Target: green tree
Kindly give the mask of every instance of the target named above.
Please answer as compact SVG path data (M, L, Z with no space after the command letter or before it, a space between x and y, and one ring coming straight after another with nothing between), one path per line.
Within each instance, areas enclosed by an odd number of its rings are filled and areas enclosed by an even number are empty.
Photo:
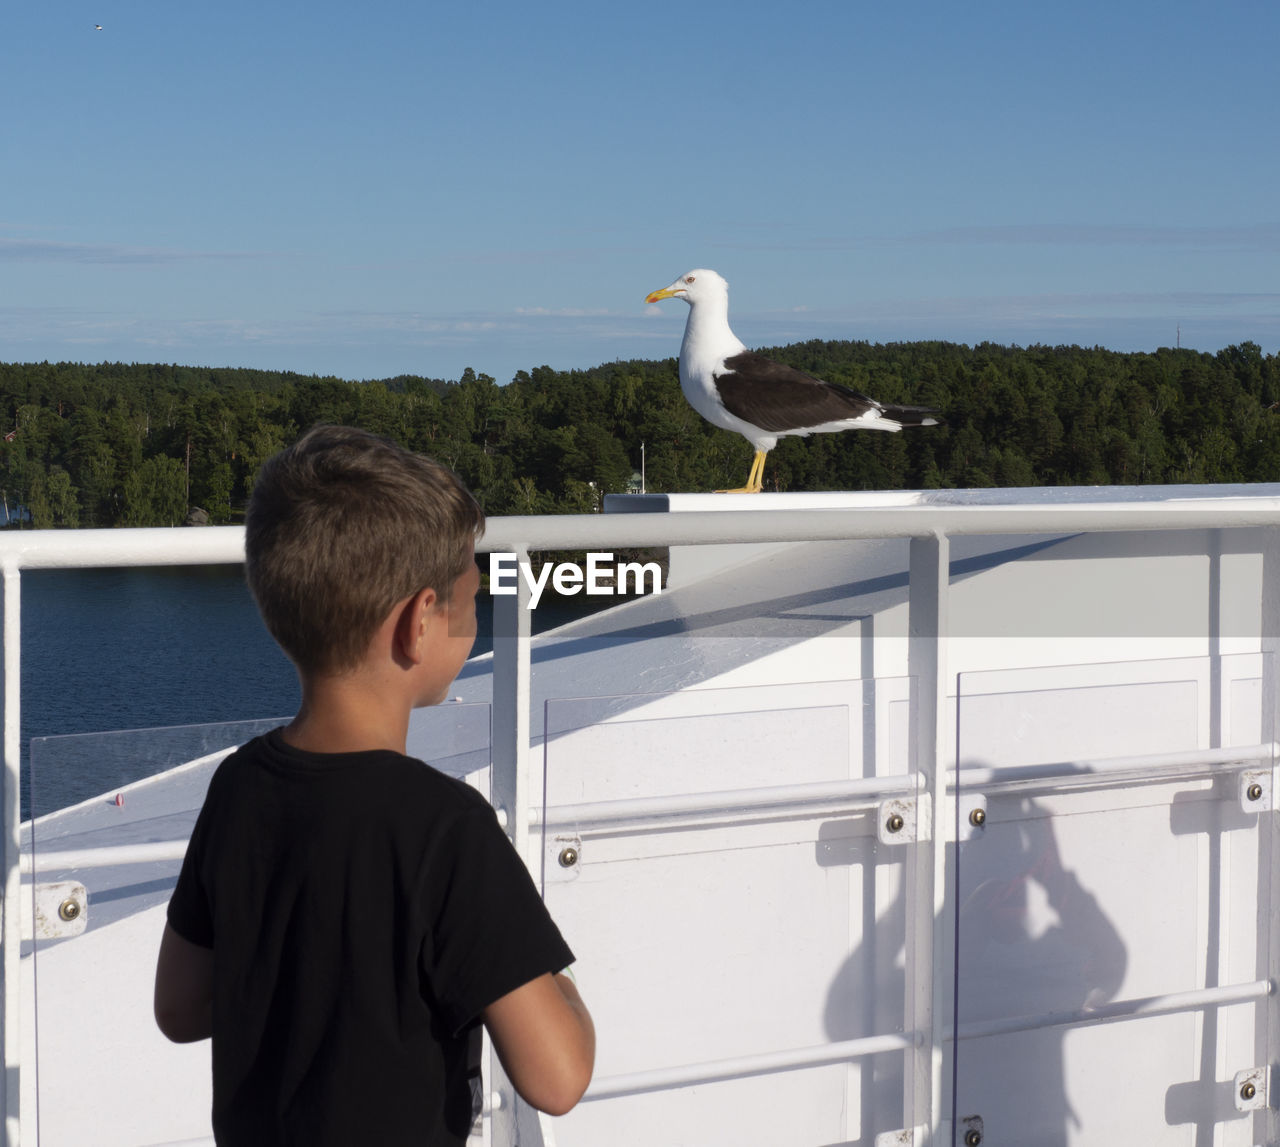
M126 477L123 490L124 510L124 524L130 526L179 526L185 522L187 512L185 467L181 460L161 455L146 459L139 468Z
M26 498L32 529L52 529L55 524L53 509L48 493L47 479L43 470L31 470Z
M226 524L232 520L232 497L235 486L235 476L231 465L223 461L214 468L208 479L204 508L209 512L211 524Z
M60 467L55 467L49 472L46 489L49 508L53 523L56 527L73 528L79 526L80 512L76 488L72 486L70 475Z
M245 473L244 482L244 491L246 498L250 495L262 463L286 445L284 428L269 423L257 425L251 429L247 440L240 448L240 454L243 460Z

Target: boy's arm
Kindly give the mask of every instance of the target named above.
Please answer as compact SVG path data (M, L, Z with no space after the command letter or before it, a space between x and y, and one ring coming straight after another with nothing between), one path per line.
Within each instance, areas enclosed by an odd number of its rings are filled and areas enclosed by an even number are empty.
M154 997L155 1019L162 1033L173 1042L184 1043L209 1038L212 1033L212 1007L213 951L186 940L166 922L157 964Z
M594 1065L595 1037L593 1022L573 982L563 974L545 974L502 997L483 1011L483 1019L505 1071L520 1095L534 1107L551 1115L563 1115L578 1102L590 1081Z

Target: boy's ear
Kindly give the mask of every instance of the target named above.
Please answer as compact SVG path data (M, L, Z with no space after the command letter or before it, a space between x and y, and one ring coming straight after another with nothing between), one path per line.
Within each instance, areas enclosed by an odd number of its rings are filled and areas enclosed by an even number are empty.
M415 594L403 605L397 629L397 639L402 653L412 661L420 660L426 647L425 640L429 628L437 612L438 598L435 590L427 586Z

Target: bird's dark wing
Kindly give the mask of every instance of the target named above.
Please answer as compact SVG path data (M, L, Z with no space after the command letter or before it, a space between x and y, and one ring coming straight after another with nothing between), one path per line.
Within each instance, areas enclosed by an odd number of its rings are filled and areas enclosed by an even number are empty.
M826 382L797 369L776 362L754 352L746 351L725 359L725 371L713 375L723 405L731 414L764 431L779 432L806 428L857 417L880 406L875 401L844 387Z
M884 417L897 421L904 428L918 426L928 426L940 424L943 420L940 412L932 407L880 404Z

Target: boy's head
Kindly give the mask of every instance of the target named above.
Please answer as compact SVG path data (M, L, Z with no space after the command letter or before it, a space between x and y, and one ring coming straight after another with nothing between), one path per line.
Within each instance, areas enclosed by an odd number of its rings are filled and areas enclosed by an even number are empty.
M262 465L246 514L246 578L268 630L301 672L337 674L359 665L375 633L394 605L427 586L435 590L440 603L449 601L454 583L472 560L473 542L484 526L483 512L455 474L443 465L360 429L320 425Z

